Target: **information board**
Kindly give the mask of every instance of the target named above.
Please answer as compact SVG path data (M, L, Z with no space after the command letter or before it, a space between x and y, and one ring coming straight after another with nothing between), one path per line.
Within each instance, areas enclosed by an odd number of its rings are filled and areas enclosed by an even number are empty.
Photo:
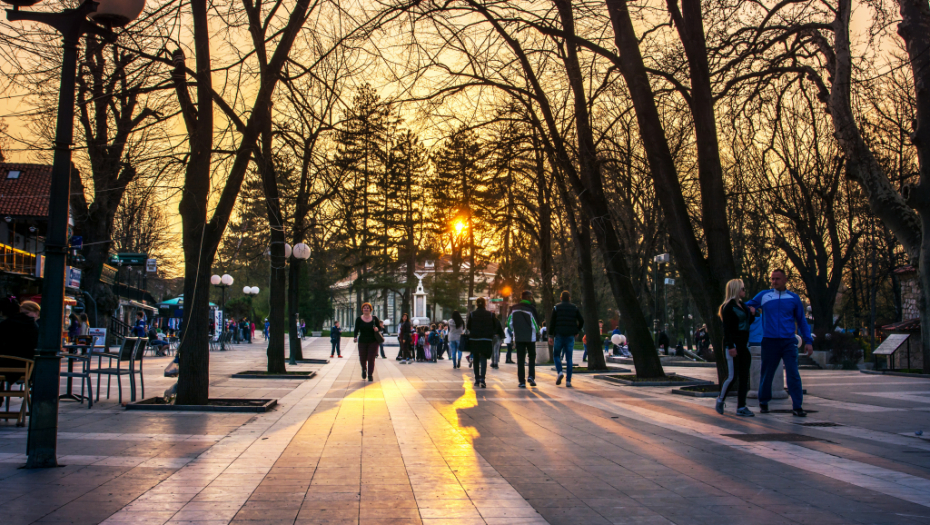
M892 355L900 346L906 342L910 334L892 334L887 336L885 340L881 344L873 353L873 355Z

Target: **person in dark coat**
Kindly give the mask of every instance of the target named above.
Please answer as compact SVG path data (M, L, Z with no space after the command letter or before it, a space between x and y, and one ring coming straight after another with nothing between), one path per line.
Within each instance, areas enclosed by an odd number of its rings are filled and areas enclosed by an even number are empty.
M13 314L11 305L7 302L0 308L6 319L0 323L0 341L3 341L2 354L8 356L33 360L35 356L39 333L37 321L39 307L35 302L27 301L24 305L26 309L22 309L17 313ZM21 361L10 359L0 359L0 367L19 368L25 364ZM23 374L9 373L3 373L8 386L13 384L21 378Z
M474 359L475 385L486 389L486 382L487 360L493 355L493 336L504 337L503 327L497 317L486 309L486 299L480 296L476 302L477 309L468 316L466 326L469 336L468 345Z
M331 353L330 357L332 358L336 354L338 354L338 358L342 358L341 351L341 328L338 319L331 328Z
M562 370L562 354L566 356L567 374L567 387L572 387L571 382L573 365L574 339L584 326L584 320L578 308L570 302L570 293L566 290L561 293L559 304L555 305L550 316L549 324L551 331L549 335L549 341L553 346L553 356L558 376L555 384L559 386L566 375Z
M401 360L401 364L408 364L413 361L412 344L413 343L412 336L413 328L407 313L403 313L401 318L400 325L398 332L398 336L400 351L397 360Z

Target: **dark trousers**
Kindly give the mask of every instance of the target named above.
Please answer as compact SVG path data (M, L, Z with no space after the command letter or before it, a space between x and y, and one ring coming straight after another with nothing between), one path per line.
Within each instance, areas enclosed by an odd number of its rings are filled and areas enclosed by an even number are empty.
M370 343L358 343L358 348L362 369L364 371L367 362L367 374L370 378L373 374L375 365L375 360L378 354L379 347L379 343L375 342Z
M515 344L517 353L518 369L518 377L519 383L525 383L526 379L525 362L527 357L529 357L529 379L535 379L535 365L536 353L535 342L516 342Z
M507 347L506 362L510 363L512 362L512 358L511 356L513 348L513 343L507 343Z
M749 334L744 334L738 334L734 336L734 342L737 352L736 358L730 355L729 350L726 350L726 356L728 368L728 376L721 386L721 392L719 400L725 400L732 385L735 377L738 387L738 408L746 407L746 399L750 382L751 356L747 345Z
M339 339L331 340L332 347L331 352L331 357L337 354L341 357L341 338Z
M405 360L408 359L413 359L414 357L412 353L412 343L404 341L400 343L401 353L401 358Z
M758 400L760 404L768 404L772 397L772 384L779 360L784 362L784 369L788 391L793 403L793 409L801 408L803 401L802 383L798 367L798 351L796 338L767 338L763 337L761 351L762 364Z
M380 350L380 355L382 358L386 358L386 356L384 350L384 344L382 343L379 344Z
M487 366L487 358L478 353L473 354L474 361L473 365L474 367L475 381L477 382L484 381L486 376Z

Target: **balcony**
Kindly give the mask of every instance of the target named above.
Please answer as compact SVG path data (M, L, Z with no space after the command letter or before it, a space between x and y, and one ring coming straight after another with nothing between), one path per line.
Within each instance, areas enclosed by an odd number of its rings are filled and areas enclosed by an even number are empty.
M32 253L15 248L5 244L0 243L0 271L32 276L36 275L36 256Z

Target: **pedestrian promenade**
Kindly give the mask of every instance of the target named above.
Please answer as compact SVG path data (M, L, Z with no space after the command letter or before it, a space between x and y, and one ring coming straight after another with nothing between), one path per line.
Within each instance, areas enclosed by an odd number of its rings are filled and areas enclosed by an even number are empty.
M76 403L62 402L60 446L62 469L24 471L25 430L0 421L0 487L4 500L0 523L215 524L625 524L930 523L930 442L915 432L930 429L930 381L835 371L803 371L809 417L801 420L783 412L738 419L729 405L725 417L714 412L713 398L690 398L670 394L671 387L629 388L575 374L572 389L556 386L552 367L537 368L537 388L517 389L515 364L488 370L487 389L474 389L470 368L454 370L448 362L399 365L392 357L377 360L374 382L362 381L357 354L344 347L346 357L323 365L300 365L319 372L312 380L230 379L232 372L263 365L265 346L255 343L212 354L211 397L277 397L279 408L266 414L144 413L125 411L112 399L90 409ZM147 397L172 384L159 376L162 366L147 363ZM307 338L304 352L311 357L328 357L328 340ZM674 369L684 375L713 378L714 369ZM791 409L788 400L772 402L772 409Z

